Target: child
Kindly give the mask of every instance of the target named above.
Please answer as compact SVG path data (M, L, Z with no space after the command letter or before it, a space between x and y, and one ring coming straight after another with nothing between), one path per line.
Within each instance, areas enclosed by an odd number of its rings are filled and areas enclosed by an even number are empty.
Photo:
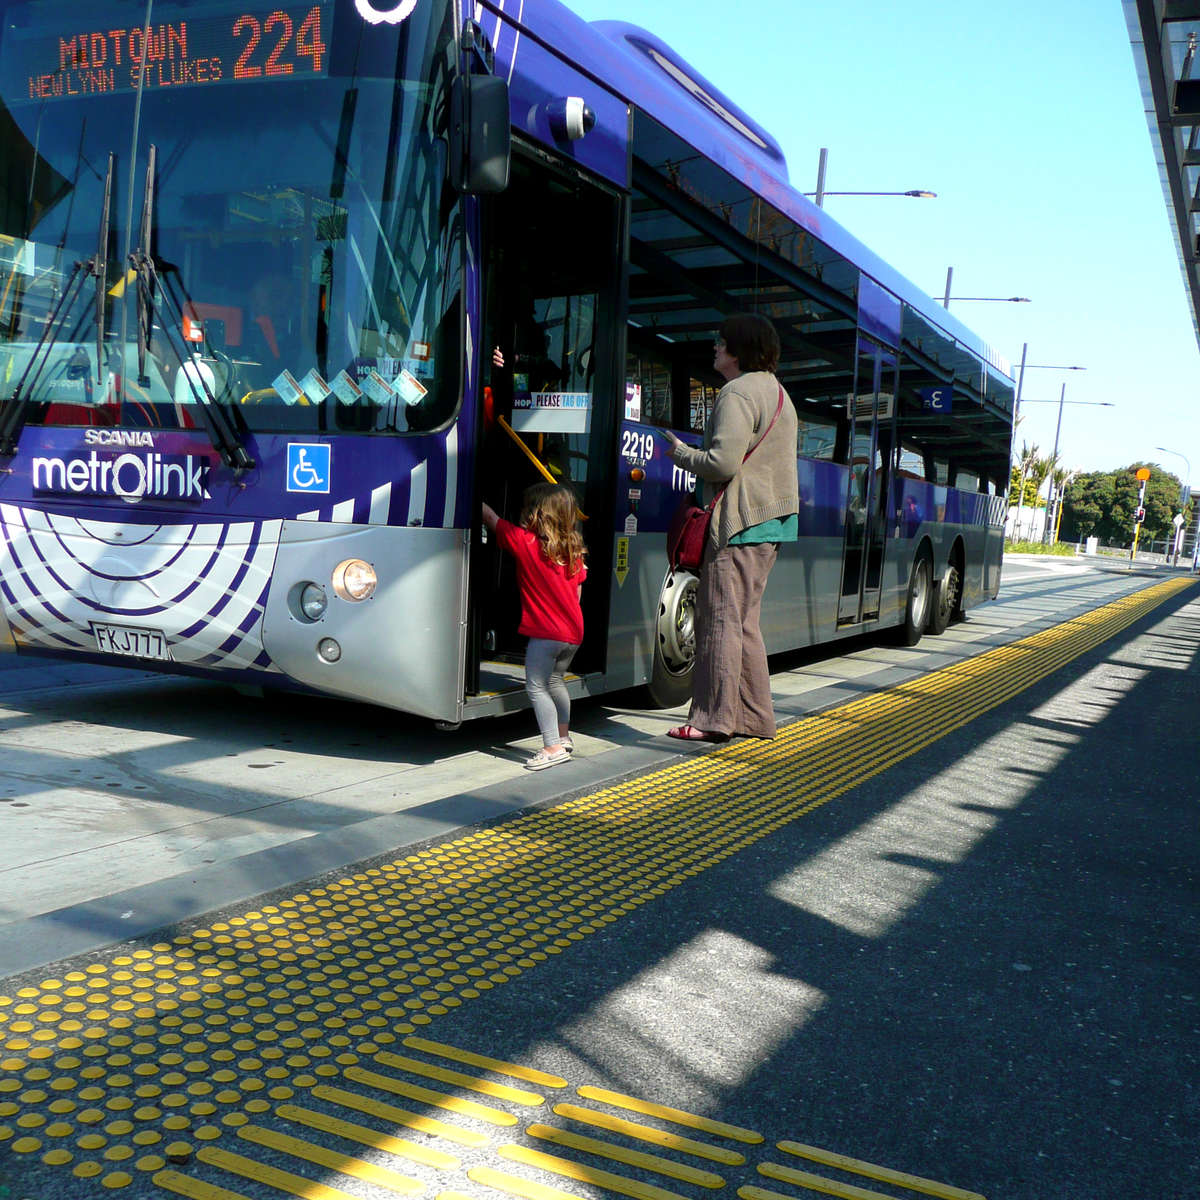
M574 746L569 735L570 699L562 676L582 641L583 625L580 597L587 571L583 560L586 552L577 524L575 494L566 485L544 483L526 489L520 527L501 518L486 503L482 507L483 522L515 560L522 612L518 633L529 636L526 658L526 686L543 739L543 748L523 765L530 770L540 770L568 761Z

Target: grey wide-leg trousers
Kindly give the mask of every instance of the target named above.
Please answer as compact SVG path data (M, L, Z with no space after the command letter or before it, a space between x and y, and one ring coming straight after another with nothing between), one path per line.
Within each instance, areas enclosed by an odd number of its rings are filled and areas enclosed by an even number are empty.
M718 551L708 547L700 570L696 614L697 643L693 696L688 723L697 729L709 732L765 738L775 737L776 729L765 646L760 629L761 603L765 585L778 553L777 544L733 545Z

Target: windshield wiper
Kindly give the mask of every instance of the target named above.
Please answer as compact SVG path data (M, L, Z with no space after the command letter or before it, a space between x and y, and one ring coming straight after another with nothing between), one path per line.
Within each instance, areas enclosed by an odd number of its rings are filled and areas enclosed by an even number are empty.
M67 283L45 323L41 336L0 417L0 456L10 457L15 455L28 408L51 353L60 336L65 319L89 275L96 278L97 377L102 379L104 370L104 316L110 210L116 155L109 153L96 254L87 260L75 262Z
M156 168L156 145L149 146L149 159L145 186L139 249L130 256L130 264L136 276L138 308L137 326L139 379L146 380L145 365L152 332L156 291L160 292L175 330L183 329L183 313L177 299L160 275L152 254L154 192ZM256 464L240 441L232 423L211 391L202 371L189 368L170 333L166 331L165 340L177 361L179 371L191 389L210 440L225 464L236 471L251 470Z
M96 278L96 315L97 378L103 381L106 364L104 344L105 328L105 310L107 286L108 249L111 199L116 155L109 153L97 250L91 267Z

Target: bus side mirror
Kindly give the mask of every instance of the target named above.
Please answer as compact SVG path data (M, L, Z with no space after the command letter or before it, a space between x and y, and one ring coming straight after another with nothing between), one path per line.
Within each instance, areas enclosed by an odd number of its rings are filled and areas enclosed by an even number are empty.
M459 192L474 194L502 192L508 187L511 145L508 87L505 80L492 75L464 74L455 79L450 96L449 162L452 183Z

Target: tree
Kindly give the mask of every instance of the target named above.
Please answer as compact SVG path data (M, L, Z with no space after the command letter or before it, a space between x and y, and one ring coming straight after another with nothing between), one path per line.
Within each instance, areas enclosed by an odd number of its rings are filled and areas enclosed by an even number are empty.
M1168 539L1174 532L1173 518L1177 511L1180 485L1178 477L1155 464L1135 463L1117 471L1085 473L1078 477L1064 503L1063 526L1067 540L1082 540L1093 535L1104 541L1127 545L1132 541L1139 488L1136 472L1141 466L1149 466L1151 471L1144 497L1146 513L1140 536L1144 540ZM1190 517L1190 503L1184 517Z
M1151 476L1147 483L1144 501L1146 516L1141 535L1142 539L1166 539L1172 537L1175 529L1173 519L1179 510L1178 501L1182 484L1179 477L1161 468L1156 464L1144 464L1151 469Z
M1081 474L1076 479L1070 493L1064 500L1064 536L1070 541L1082 541L1091 535L1105 540L1110 540L1107 524L1108 517L1115 504L1115 472L1090 472Z
M1056 499L1053 511L1047 516L1054 522L1054 526L1051 530L1049 539L1052 543L1057 541L1059 527L1061 526L1061 520L1066 491L1068 487L1078 475L1078 471L1058 465L1051 470L1051 478L1053 485L1053 493Z
M1035 505L1037 501L1037 495L1031 483L1026 479L1021 478L1019 465L1014 465L1011 471L1009 501L1010 506Z
M1023 443L1022 448L1017 460L1017 470L1019 477L1019 486L1016 499L1017 510L1013 526L1013 538L1018 541L1020 537L1021 511L1025 500L1027 481L1034 466L1038 459L1038 445ZM1034 486L1031 504L1036 504L1037 488Z
M1034 456L1029 469L1029 480L1038 498L1036 502L1039 507L1045 506L1047 502L1040 497L1041 490L1058 460L1055 456Z

